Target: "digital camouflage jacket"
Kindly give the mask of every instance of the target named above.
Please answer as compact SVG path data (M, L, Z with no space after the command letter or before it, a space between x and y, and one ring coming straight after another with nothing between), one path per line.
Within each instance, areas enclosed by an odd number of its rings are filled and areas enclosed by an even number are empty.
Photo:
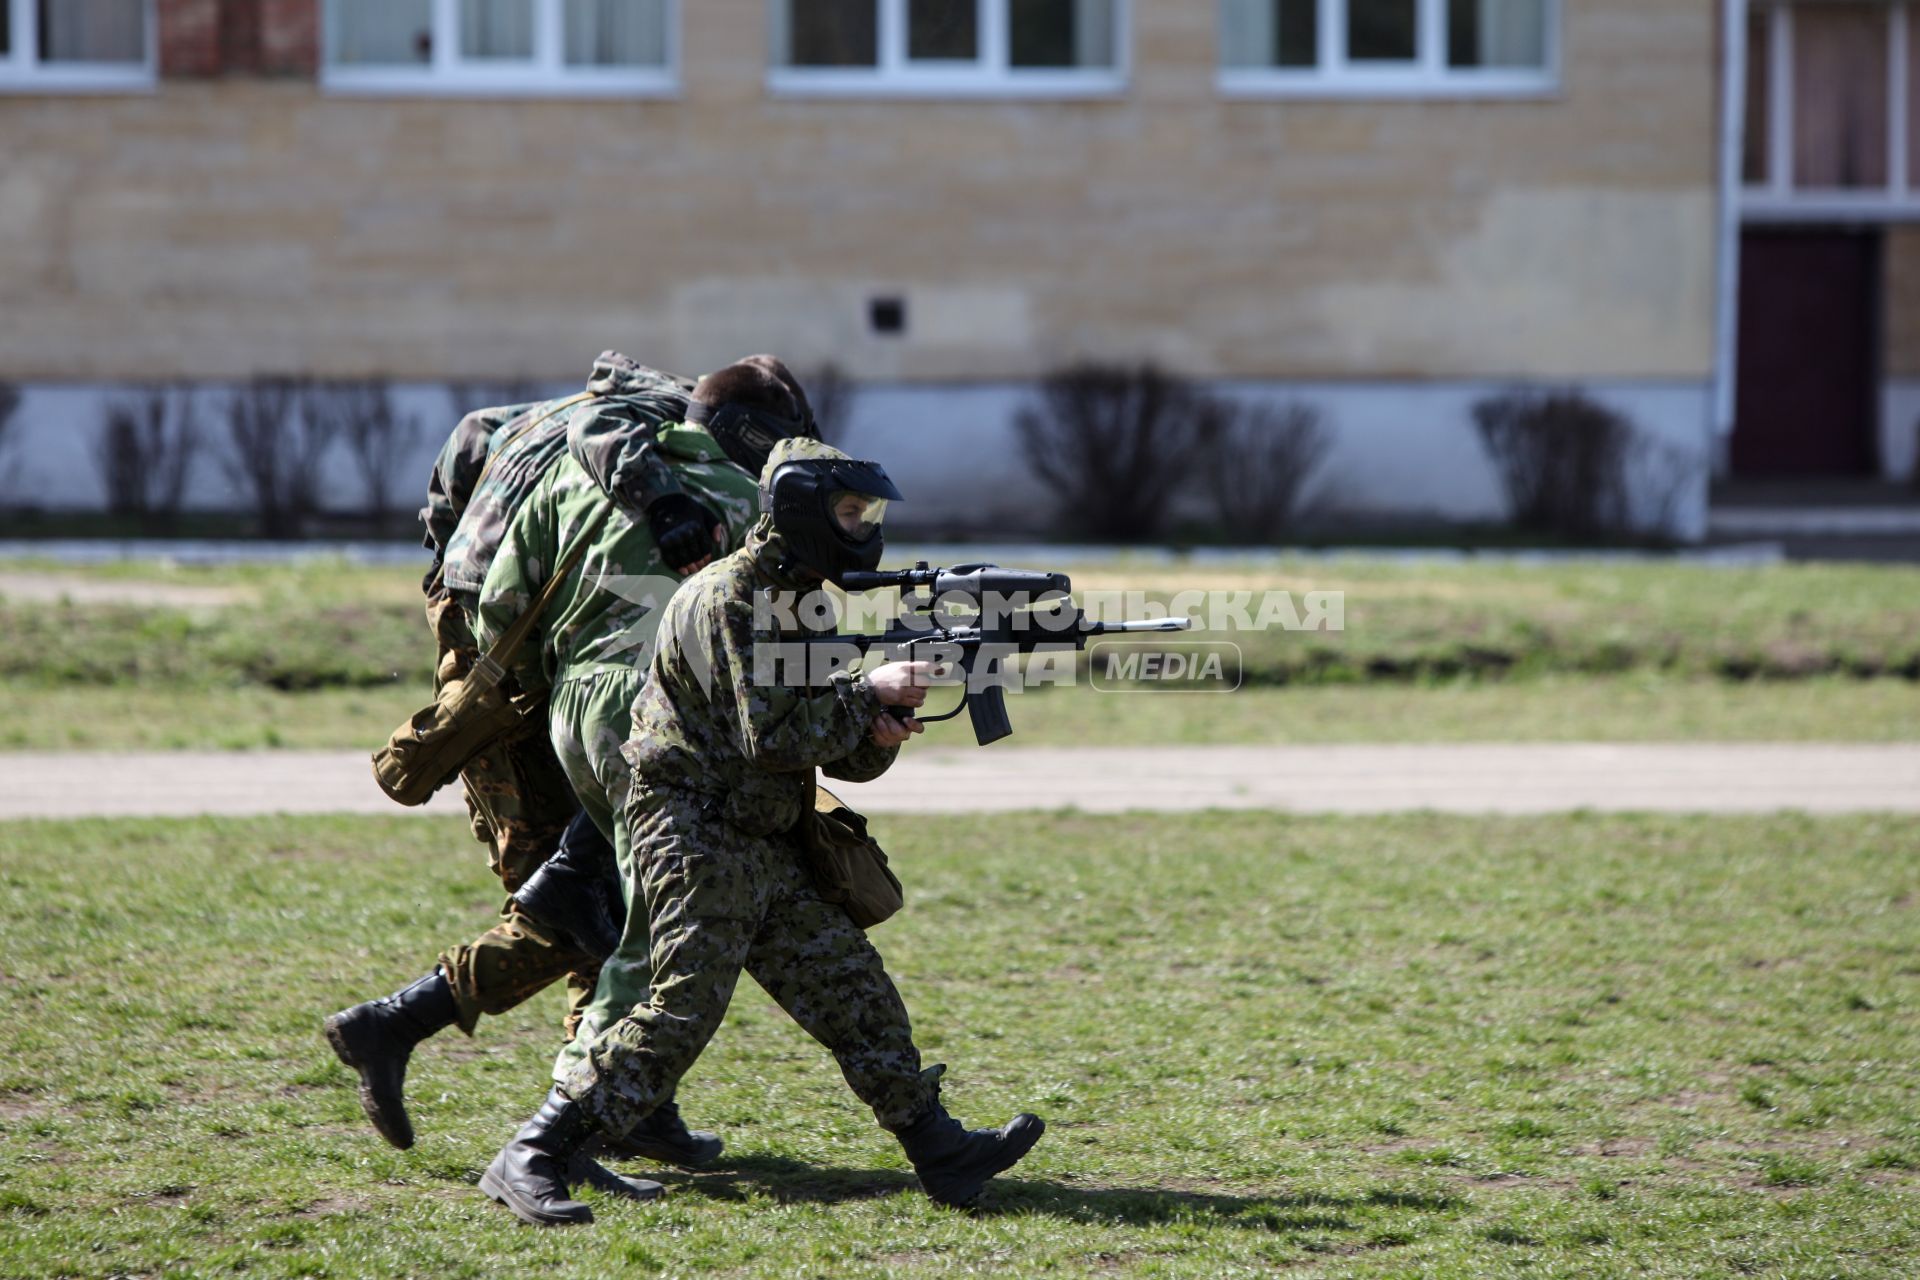
M564 582L511 667L522 688L531 693L605 665L644 667L652 655L651 641L660 611L681 581L662 562L646 520L625 506L574 457L563 457L551 466L511 518L480 593L476 629L480 646L488 647L522 614L549 579L553 569L585 536L590 538L586 553ZM683 490L720 515L729 549L738 547L757 519L757 481L731 462L706 431L677 424L658 431L650 454L665 464Z
M445 549L442 577L448 589L472 611L513 514L559 456L569 451L596 480L604 478L624 504L639 512L660 496L681 491L680 483L654 444L658 428L684 419L692 382L640 364L611 350L597 358L583 398L565 398L537 405L492 433L487 460Z
M802 815L811 768L819 767L830 777L858 782L878 777L891 764L899 749L876 747L867 735L882 705L869 679L841 670L820 689L753 684L755 645L808 635L832 634L831 618L821 630L777 627L778 612L766 609L766 626L756 625L755 593L803 588L779 570L788 552L763 516L742 548L689 578L667 605L647 682L633 705L631 738L622 753L644 787L689 792L717 804L725 818L749 834L763 835L790 829Z

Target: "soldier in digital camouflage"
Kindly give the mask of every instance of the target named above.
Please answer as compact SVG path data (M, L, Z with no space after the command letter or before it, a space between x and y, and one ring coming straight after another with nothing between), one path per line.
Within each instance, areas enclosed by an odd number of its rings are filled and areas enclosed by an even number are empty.
M793 615L755 609L759 592L810 590L849 571L877 566L886 501L900 496L883 471L807 438L777 443L760 480L762 515L744 547L689 580L667 605L623 754L632 771L626 810L630 844L627 888L633 920L611 965L647 947L650 995L586 1043L540 1109L491 1163L480 1186L524 1220L545 1226L592 1221L590 1208L570 1198L569 1168L577 1153L602 1137L634 1132L666 1100L718 1027L743 969L835 1056L848 1083L900 1142L928 1194L939 1203L965 1205L1031 1148L1045 1125L1026 1113L999 1130L966 1131L939 1103L940 1066L924 1069L900 998L868 936L815 890L797 842L814 768L850 782L878 777L920 724L905 713L924 702L929 663L887 663L863 675L841 670L819 688L754 683L756 647L794 637Z
M441 648L436 683L465 675L477 658L484 640L473 633L488 572L509 544L517 515L537 493L597 494L616 503L622 557L661 578L706 564L750 523L753 482L696 430L673 428L690 414L689 383L608 351L596 361L586 393L554 401L478 411L462 419L436 463L423 520L436 558L427 580L428 616ZM541 904L566 910L530 910L520 897L543 866L571 869L591 886L612 850L593 822L582 819L568 770L552 749L542 649L529 646L516 673L531 680L515 697L527 710L521 726L471 760L461 775L476 837L489 846L491 865L511 895L500 923L470 943L446 950L430 974L389 997L354 1007L326 1020L328 1037L341 1059L360 1074L362 1106L381 1135L404 1149L414 1139L402 1092L408 1057L417 1042L453 1024L470 1035L480 1015L502 1013L565 977L571 996L565 1035L569 1038L625 915L623 902L561 892L565 876L555 875ZM669 1111L659 1119L671 1140L649 1154L691 1162L718 1151L717 1139L691 1136ZM562 638L576 640L594 618L577 605L556 607ZM586 926L597 904L604 924L598 932Z

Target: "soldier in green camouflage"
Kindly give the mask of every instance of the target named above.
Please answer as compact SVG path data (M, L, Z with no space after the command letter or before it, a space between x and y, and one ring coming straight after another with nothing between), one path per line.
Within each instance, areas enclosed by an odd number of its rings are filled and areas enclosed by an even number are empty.
M462 420L436 464L423 521L437 560L428 577L428 614L442 649L436 675L439 684L467 673L480 650L471 626L487 573L507 539L514 513L560 464L591 477L643 522L621 515L621 527L675 550L676 569L697 568L725 545L725 532L712 495L690 496L677 474L690 460L659 448L660 429L687 416L689 383L608 351L596 361L586 394L540 404L479 411ZM413 1135L402 1092L408 1055L419 1041L452 1024L471 1034L480 1015L504 1013L565 976L571 992L565 1036L570 1039L609 944L574 926L582 913L535 913L510 897L501 922L472 942L443 952L433 973L390 996L329 1017L326 1032L339 1057L360 1074L362 1105L378 1131L397 1147L411 1146ZM590 865L596 849L609 860L612 853L591 823L570 824L580 809L566 771L550 743L544 679L518 695L530 708L522 727L481 753L462 773L475 836L490 847L492 869L513 895L568 841ZM615 902L606 932L615 939L625 906ZM728 464L694 463L707 471ZM752 481L729 466L749 490Z
M523 647L513 672L523 690L549 692L551 740L574 793L593 824L612 840L618 867L629 865L624 812L630 774L620 751L628 736L630 709L646 677L654 628L680 580L671 576L646 525L633 521L586 469L569 457L554 467L515 514L481 591L477 632L483 648L507 630L548 582L548 572L584 537L589 547L541 618L540 644ZM720 439L691 424L664 428L656 443L684 491L722 519L726 548L739 547L758 515L757 475L773 440L814 430L804 394L783 364L768 357L754 357L702 378L688 415L711 419ZM584 1025L598 1030L647 997L646 968L612 962L604 967ZM670 1099L652 1114L646 1127L657 1151L662 1133L676 1143L674 1164L704 1163L721 1149L716 1136L686 1132ZM579 894L554 874L564 862L555 858L516 896L528 907L555 904L541 915L560 916ZM615 936L629 918L624 899L613 913ZM631 917L644 938L646 917Z
M544 1226L591 1221L589 1207L570 1199L568 1164L590 1141L632 1133L662 1103L717 1029L743 969L835 1056L849 1085L900 1140L927 1193L941 1204L971 1204L988 1180L1027 1153L1045 1126L1024 1113L1000 1130L967 1131L939 1105L940 1066L923 1070L904 1007L877 951L844 910L819 896L804 866L796 835L815 768L851 782L879 776L920 723L889 711L922 705L929 663L887 663L864 675L838 671L821 688L755 683L756 647L823 630L796 629L795 616L755 608L766 591L807 592L851 569L877 566L885 502L900 497L882 470L807 439L776 444L761 480L762 517L743 548L689 580L666 607L647 681L632 710L632 738L622 753L633 770L626 815L631 828L628 897L648 928L630 927L610 965L648 945L650 996L590 1041L542 1107L488 1167L480 1186L524 1220Z

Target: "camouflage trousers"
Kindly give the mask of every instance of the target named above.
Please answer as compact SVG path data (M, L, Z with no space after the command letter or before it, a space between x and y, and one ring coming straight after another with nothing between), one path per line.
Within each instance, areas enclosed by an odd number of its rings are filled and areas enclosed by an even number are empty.
M846 1080L884 1127L898 1131L935 1103L938 1068L922 1072L906 1009L875 948L840 908L819 899L788 838L747 836L708 811L697 796L635 786L628 808L636 883L630 891L650 923L651 996L587 1045L583 1056L560 1082L602 1129L625 1135L672 1091L719 1027L743 968L807 1032L833 1053ZM622 951L635 941L634 910Z
M626 842L625 810L630 784L630 769L620 752L629 734L632 702L645 682L645 669L610 664L563 678L551 693L548 727L553 754L581 808L619 850Z
M510 894L550 856L579 806L549 740L544 705L514 731L479 754L461 774L473 837L490 848L490 867ZM566 936L525 916L510 899L502 908L502 921L471 942L447 949L437 960L453 991L459 1028L471 1035L480 1015L504 1013L558 981L567 980L570 1006L563 1031L570 1042L599 974L595 959ZM436 672L436 689L470 671L478 652L461 609L443 594L429 596L426 614L442 650Z
M573 1029L555 1064L554 1077L558 1082L582 1057L585 1044L648 998L650 969L646 912L632 910L631 846L624 814L630 786L630 769L619 752L629 733L631 704L645 681L644 668L604 667L561 681L551 695L550 731L553 749L583 809L613 844L628 912L626 925L637 933L631 945L624 937L621 946L601 965L594 988L577 1011Z

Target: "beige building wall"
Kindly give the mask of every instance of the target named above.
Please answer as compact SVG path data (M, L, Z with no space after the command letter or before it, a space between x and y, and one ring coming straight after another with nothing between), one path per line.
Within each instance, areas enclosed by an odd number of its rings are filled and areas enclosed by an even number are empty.
M30 380L240 376L268 369L413 378L574 377L603 345L693 371L751 348L839 363L866 379L1021 379L1076 356L1153 357L1191 374L1253 378L1706 379L1712 363L1714 6L1706 0L1564 0L1563 92L1545 101L1226 101L1215 87L1215 0L1134 0L1131 87L1104 101L777 100L765 90L764 0L701 0L682 4L684 92L674 101L471 101L334 97L310 82L166 81L154 96L0 98L0 376ZM909 333L882 338L867 332L866 299L877 293L907 298Z

